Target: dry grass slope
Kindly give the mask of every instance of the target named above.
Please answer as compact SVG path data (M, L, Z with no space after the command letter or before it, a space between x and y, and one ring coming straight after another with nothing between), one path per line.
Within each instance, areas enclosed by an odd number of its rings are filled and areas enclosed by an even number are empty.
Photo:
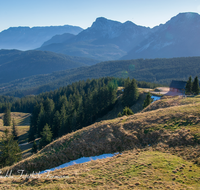
M83 156L88 156L99 155L105 153L121 152L127 150L131 150L135 148L144 148L150 146L163 152L170 152L199 165L200 163L200 103L191 103L189 100L188 104L163 108L136 114L128 117L125 116L120 118L99 122L75 132L68 134L46 146L46 147L36 154L10 167L4 168L3 171L11 169L15 172L22 169L28 172L37 171L41 171L45 169L51 168Z
M28 113L15 112L11 112L11 120L14 119L16 124L16 126L18 133L19 139L19 143L22 143L27 142L29 128L30 126L30 115L32 114ZM0 138L3 134L3 132L6 128L9 129L10 133L12 130L12 126L3 126L3 113L0 113Z
M82 164L79 164L55 171L48 174L43 174L39 176L33 176L29 179L24 176L21 177L17 176L13 176L13 179L7 178L2 178L0 189L33 189L31 190L40 189L105 189L137 189L141 190L145 189L200 189L200 168L194 164L179 157L168 153L162 153L150 147L145 149L135 149L123 152L123 154L114 156L114 157Z
M16 127L18 134L19 139L18 140L19 144L26 143L28 140L28 133L30 126L30 115L32 114L28 113L16 112L11 112L11 121L14 118L16 125ZM21 146L20 147L22 151L22 157L25 158L29 156L31 156L31 151L32 143L29 143L29 144ZM11 134L12 130L12 126L3 126L3 113L0 113L0 140L2 136L5 129L7 128L10 132Z

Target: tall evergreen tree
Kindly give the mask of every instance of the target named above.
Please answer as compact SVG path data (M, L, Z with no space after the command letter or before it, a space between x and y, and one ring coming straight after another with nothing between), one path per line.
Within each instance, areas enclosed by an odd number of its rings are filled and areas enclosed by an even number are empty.
M45 113L44 108L42 102L40 105L40 111L38 115L37 126L37 133L40 137L41 135L41 133L46 123Z
M39 144L40 150L42 148L51 142L52 138L52 133L49 125L47 123L44 127L42 132L41 133L41 138L39 142Z
M75 131L77 128L77 113L75 109L74 112L72 116L71 129L73 131Z
M129 77L126 81L124 91L122 98L122 101L125 106L131 106L135 103L139 96L139 94L136 81L135 79L130 80Z
M150 103L151 104L152 101L153 103L153 98L152 100L151 95L148 91L148 93L145 99L143 104L143 108L147 107Z
M9 131L6 129L2 138L2 140L0 144L0 153L1 151L0 158L0 167L2 167L9 166L18 161L21 160L21 151L17 142L18 141L15 141L12 135L9 135Z
M37 153L37 145L36 141L34 141L31 152L33 153Z
M40 107L42 106L37 103L34 108L30 118L30 127L28 135L29 135L29 140L28 140L29 142L34 140L37 133L38 121L38 116L40 112Z
M52 120L53 116L53 113L55 105L52 99L47 98L44 102L45 117L46 124L47 123L50 125L51 124L53 119Z
M61 123L61 119L59 111L57 110L54 115L53 120L52 128L53 138L59 137L57 136L60 134L58 134L60 130L62 122Z
M14 138L14 140L17 140L18 138L18 132L16 128L16 124L14 119L13 117L12 124L12 134Z
M11 126L11 113L9 108L7 106L4 112L3 121L4 126Z
M200 93L199 84L198 77L196 76L193 82L192 87L192 92L196 95L198 95Z
M64 105L61 107L60 116L61 126L59 132L59 134L57 135L62 136L68 132L67 125L65 124L67 124L66 109Z
M185 90L185 94L191 94L192 92L192 80L191 76L190 76L186 84Z
M28 141L30 142L34 140L35 139L36 131L36 130L32 123L31 122L30 127L28 134Z

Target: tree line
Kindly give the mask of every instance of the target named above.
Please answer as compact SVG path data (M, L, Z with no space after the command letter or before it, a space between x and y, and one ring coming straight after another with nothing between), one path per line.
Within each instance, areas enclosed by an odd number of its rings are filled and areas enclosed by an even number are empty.
M58 89L53 91L42 93L38 95L30 95L24 96L20 98L12 96L0 96L0 113L4 113L5 109L8 108L12 111L10 112L17 112L32 113L35 105L38 104L43 101L44 97L49 97L51 98L55 92L57 92L61 91L62 88L66 88L64 87L62 87ZM142 81L136 81L137 86L141 88L154 88L160 86L160 84L158 84ZM118 85L120 86L124 86L125 84L125 78L116 78L112 77L114 81L115 80L116 80ZM85 82L83 81L78 81L81 82ZM76 84L76 83L77 82L73 83ZM68 85L66 86L71 86L69 85ZM91 80L93 80L92 78Z
M114 78L105 77L100 79L88 80L85 82L78 82L68 86L59 91L55 91L53 96L44 98L44 101L34 107L34 111L32 112L30 129L29 134L29 141L33 140L37 137L41 137L40 144L40 148L51 142L51 140L71 132L82 128L91 124L95 122L97 118L101 117L111 110L115 104L117 99L117 92L118 84L123 82L125 87L123 92L122 101L124 106L130 106L136 102L139 95L137 87L136 79L129 79L117 80Z
M109 77L76 82L69 85L50 92L46 92L35 96L26 96L22 98L6 97L0 98L0 111L5 111L6 114L7 110L32 113L31 117L29 135L29 141L33 140L37 137L41 137L40 148L41 148L47 144L53 139L57 138L63 135L89 125L95 122L97 118L101 117L112 109L117 99L117 90L118 86L124 86L124 90L122 100L123 105L129 107L137 100L139 95L137 86L144 87L149 87L153 84L144 82L139 82L134 79L126 78L128 79Z
M133 105L137 101L139 94L137 84L138 82L134 79L126 78L128 79L122 79L110 77L104 77L106 78L95 79L84 81L80 81L54 91L41 94L37 96L30 96L15 100L11 98L4 97L5 102L4 117L4 125L8 126L11 125L11 121L10 110L14 110L17 108L19 110L33 109L31 117L29 136L29 141L33 141L36 137L41 137L39 144L40 150L54 139L61 136L89 125L95 122L97 118L101 117L111 110L116 103L118 94L117 91L118 86L124 86L122 97L121 96L122 102L125 108L121 114L133 114L128 107ZM12 120L12 133L10 136L8 130L5 131L0 146L1 155L0 156L1 166L11 165L15 162L21 160L21 153L17 141L17 132L14 119ZM37 145L34 140L32 151L33 153L37 152ZM148 83L143 82L139 85L148 85Z
M193 77L197 76L200 77L200 67L199 63L200 61L200 57L183 57L181 58L173 58L165 59L167 58L151 59L122 60L120 60L103 62L90 67L85 67L75 69L56 72L46 75L35 75L24 80L13 81L8 84L4 84L0 85L0 93L10 95L21 97L28 94L39 94L45 91L55 90L60 87L65 86L73 82L81 80L85 80L88 78L99 78L107 76L123 77L127 77L134 78L139 81L146 81L169 85L173 77L174 80L187 80L190 75Z
M31 120L29 135L29 141L33 140L37 137L41 137L40 148L46 145L47 142L51 140L61 136L65 134L76 130L88 125L92 124L97 118L102 116L110 110L111 110L116 101L117 93L118 82L115 78L105 77L107 78L96 79L84 81L80 81L66 87L61 88L58 90L40 95L41 101L35 105L32 113Z
M197 75L194 79L194 81L192 81L192 77L190 76L186 84L185 90L185 94L188 95L195 94L193 95L198 95L200 93L199 82Z

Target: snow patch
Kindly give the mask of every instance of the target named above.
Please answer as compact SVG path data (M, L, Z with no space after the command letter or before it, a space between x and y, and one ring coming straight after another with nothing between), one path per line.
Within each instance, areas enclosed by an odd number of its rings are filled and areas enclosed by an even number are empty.
M115 153L113 154L104 154L97 156L87 157L83 157L76 160L71 161L67 163L65 163L61 165L54 168L48 169L40 172L39 174L48 173L46 172L55 171L53 170L64 168L75 164L79 164L91 161L92 160L102 159L112 157L120 153Z

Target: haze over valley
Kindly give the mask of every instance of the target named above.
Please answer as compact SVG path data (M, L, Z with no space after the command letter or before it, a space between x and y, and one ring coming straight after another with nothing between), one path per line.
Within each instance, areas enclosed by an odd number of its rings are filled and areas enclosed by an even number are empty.
M102 61L109 60L127 59L150 58L166 58L196 56L200 56L200 44L199 40L200 30L200 15L196 13L187 12L176 15L164 24L150 28L137 25L130 21L122 23L101 17L97 18L90 27L84 30L79 27L65 25L67 26L37 27L30 28L18 27L10 28L1 32L0 35L0 49L20 49L27 50L34 49L59 53L71 56L75 56L86 57Z
M0 1L0 15L3 19L0 28L0 180L0 189L133 189L200 189L200 183L200 24L200 4L195 0L170 0L166 1L154 0L95 1L87 0L64 1L64 0Z

